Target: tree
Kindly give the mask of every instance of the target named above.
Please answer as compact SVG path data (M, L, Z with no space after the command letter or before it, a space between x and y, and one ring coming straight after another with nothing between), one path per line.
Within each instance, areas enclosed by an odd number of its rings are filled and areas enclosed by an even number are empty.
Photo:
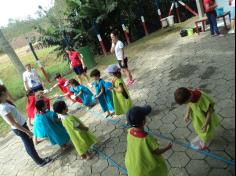
M0 29L0 50L2 51L9 56L10 60L15 67L17 71L20 74L18 75L22 75L25 70L24 66L23 65L13 49L10 45L1 31Z

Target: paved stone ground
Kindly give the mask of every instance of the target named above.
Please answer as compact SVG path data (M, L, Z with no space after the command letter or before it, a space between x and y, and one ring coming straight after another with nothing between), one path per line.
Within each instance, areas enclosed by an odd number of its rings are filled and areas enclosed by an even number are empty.
M164 145L169 142L167 138L172 140L174 144L172 150L164 154L171 176L228 176L235 175L235 166L229 166L224 162L186 148L178 143L188 144L191 139L196 136L191 125L185 126L183 118L185 107L179 107L174 103L173 92L177 87L182 86L201 88L210 94L216 101L216 110L221 116L221 123L217 130L216 138L210 145L210 152L227 160L235 160L235 154L235 70L234 35L230 35L220 38L211 38L207 34L203 34L199 37L195 36L191 38L180 38L176 32L168 36L158 43L151 41L152 45L137 54L136 59L132 59L130 65L137 81L130 91L133 100L136 105L143 105L148 104L152 105L154 110L148 120L148 128L155 132L160 143ZM18 138L11 133L5 138L0 141L0 176L38 176L42 175L53 176L109 176L126 175L124 171L124 157L126 149L126 138L125 117L117 117L113 119L105 119L97 106L88 112L86 112L82 109L77 112L85 123L97 136L101 142L97 148L100 153L93 160L86 162L80 160L80 158L74 150L61 154L57 152L58 147L52 146L46 141L36 147L41 156L45 156L52 155L58 159L42 168L37 167L25 153L21 143Z

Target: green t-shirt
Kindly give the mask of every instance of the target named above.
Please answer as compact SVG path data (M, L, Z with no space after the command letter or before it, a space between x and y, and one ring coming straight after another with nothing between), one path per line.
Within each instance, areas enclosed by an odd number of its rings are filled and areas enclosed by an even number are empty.
M214 111L213 113L208 127L206 133L202 133L201 130L206 120L206 118L207 112L210 106L214 107L214 101L205 93L201 91L201 96L199 100L195 103L189 103L189 105L191 109L191 115L193 128L194 128L196 132L199 136L201 140L205 142L209 142L214 136L214 133L216 128L219 124L220 122L219 117Z
M64 116L63 120L62 118L62 123L70 137L71 140L77 152L81 155L85 154L90 148L93 145L97 143L97 140L94 134L93 134L89 131L81 130L78 128L85 125L79 119L72 115L67 115L69 116Z
M154 151L159 148L159 145L157 141L154 137L147 134L146 136L138 137L134 136L131 132L132 128L128 130L127 143L127 150L125 158L125 164L128 171L128 175L131 176L167 176L168 172L166 164L162 156L154 154L153 151Z
M121 85L119 84L123 84L125 90L128 95L128 98L124 97L125 96L121 93L117 92L113 90L113 99L115 114L118 115L126 114L131 107L132 106L132 102L127 88L125 84L122 79L116 79L116 80L113 86L116 88L117 88Z

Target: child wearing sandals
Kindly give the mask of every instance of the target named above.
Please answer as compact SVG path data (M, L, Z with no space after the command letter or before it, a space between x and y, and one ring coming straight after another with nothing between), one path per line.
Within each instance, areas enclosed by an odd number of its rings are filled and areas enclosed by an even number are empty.
M106 115L106 117L111 116L114 114L113 102L112 97L112 93L111 91L107 89L107 83L109 82L105 82L102 78L101 80L101 75L99 70L95 69L90 73L90 77L94 78L94 82L92 84L96 91L96 100L97 98L99 102L104 113L108 113Z
M70 140L69 136L66 131L56 113L53 112L48 110L44 101L45 100L39 100L37 101L35 107L36 105L37 112L35 116L33 131L34 137L34 143L37 144L43 140L44 139L48 139L51 143L53 145L59 145L61 149L61 150L65 150L70 146L66 145L68 144Z
M176 90L174 94L175 100L179 105L187 104L187 112L184 119L187 124L191 119L193 127L198 135L191 143L191 146L196 149L204 150L209 148L208 147L210 142L214 136L215 130L217 126L218 126L220 122L219 117L215 112L214 107L215 103L214 102L205 92L198 90L193 90L183 87L181 87Z
M95 154L89 151L90 147L98 142L97 141L96 137L89 131L89 128L84 125L79 119L72 115L68 114L68 108L65 102L63 101L58 101L53 104L53 106L54 112L58 113L60 118L61 118L63 126L64 126L68 133L72 142L76 149L76 150L84 161L85 158L87 160L92 159Z

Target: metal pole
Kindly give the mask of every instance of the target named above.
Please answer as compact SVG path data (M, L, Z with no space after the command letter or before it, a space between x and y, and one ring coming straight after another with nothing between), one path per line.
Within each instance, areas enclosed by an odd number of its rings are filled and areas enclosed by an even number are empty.
M29 42L29 45L32 52L35 58L37 63L41 70L47 81L50 83L50 81L48 75L45 70L43 66L40 62L39 59L36 54L31 42Z
M197 10L198 8L198 14L200 18L203 18L204 16L204 11L203 4L202 0L196 0Z

